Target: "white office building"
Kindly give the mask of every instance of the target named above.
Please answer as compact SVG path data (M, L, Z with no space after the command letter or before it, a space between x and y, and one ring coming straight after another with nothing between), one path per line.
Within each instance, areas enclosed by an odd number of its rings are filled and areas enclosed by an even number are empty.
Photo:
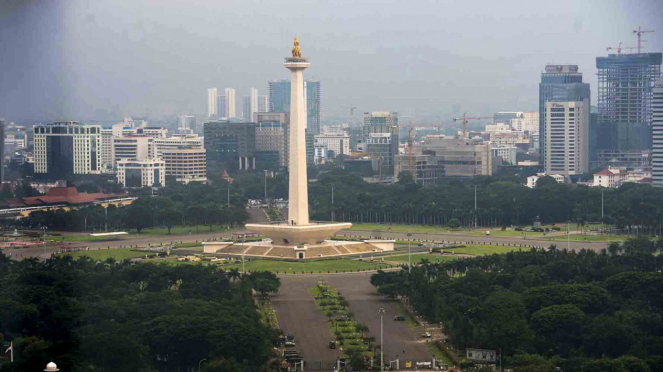
M350 145L349 147L350 138L348 134L344 133L339 133L335 134L331 133L322 133L324 134L315 135L314 142L314 146L323 145L326 147L328 153L333 151L333 156L335 157L339 155L350 155Z
M258 97L258 101L257 112L269 112L269 96L267 95L261 95L259 96Z
M127 136L125 137L114 137L113 141L115 162L118 163L121 159L140 160L155 158L155 144L154 146L155 138L144 136Z
M513 146L496 146L491 148L491 152L493 159L497 158L497 157L501 158L504 163L507 163L513 165L517 164L516 156L517 158L517 147Z
M565 102L549 101L545 103L545 121L544 125L546 153L545 165L545 172L550 175L559 174L567 177L571 175L583 174L589 171L589 99L583 101Z
M663 76L654 85L652 101L652 185L660 187L663 187Z
M100 148L101 144L101 125L80 125L76 121L56 122L52 124L34 126L34 174L45 174L52 179L59 179L76 174L91 174L100 172L101 166Z
M218 92L217 88L210 88L206 91L208 91L208 118L217 117L218 115Z
M523 111L524 116L523 125L519 130L523 131L527 131L531 133L535 132L539 133L539 124L540 118L539 111Z
M234 88L225 88L225 117L229 118L233 118L237 117L236 112L236 92Z
M195 149L204 149L204 138L196 135L176 135L168 138L158 138L154 139L155 152L155 156L161 158L164 150L171 150L184 148Z
M166 164L164 160L156 158L154 159L133 160L127 159L121 159L117 164L117 177L118 183L125 187L140 187L165 186Z
M101 129L101 166L103 171L109 171L113 169L115 165L114 146L114 139L112 127L105 127Z

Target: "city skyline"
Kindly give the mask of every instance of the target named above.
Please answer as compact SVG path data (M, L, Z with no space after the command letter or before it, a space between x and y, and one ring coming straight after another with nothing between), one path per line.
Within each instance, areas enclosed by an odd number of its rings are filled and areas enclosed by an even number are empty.
M594 58L607 54L605 47L637 44L631 30L639 27L656 30L655 14L663 12L663 4L652 0L633 6L625 2L613 1L624 12L609 12L603 2L557 4L544 19L538 16L538 5L527 2L512 2L509 7L485 2L482 6L425 4L406 9L400 4L357 4L354 16L339 12L337 21L316 25L310 13L325 11L335 14L341 10L320 4L312 4L307 8L269 5L261 8L239 37L231 38L230 33L214 32L214 38L205 33L212 25L211 18L226 11L238 15L226 28L248 19L252 3L215 5L202 1L197 6L182 8L171 3L157 10L148 4L138 5L136 13L121 14L119 8L106 9L97 3L84 6L57 1L47 6L36 7L15 2L9 13L21 15L4 24L3 41L14 57L3 72L3 93L7 98L0 112L8 121L60 119L101 120L127 116L165 118L185 114L201 116L206 112L204 90L214 86L233 86L240 92L240 97L252 87L264 90L269 80L286 78L271 64L280 58L278 48L297 33L320 63L310 74L310 79L325 81L325 120L347 118L351 107L358 107L354 116L360 121L358 112L388 109L400 112L405 117L445 119L460 111L484 115L503 110L535 110L537 105L536 79L546 63L574 63L589 75L588 82L596 87ZM58 61L46 70L36 61L26 66L21 61L34 59L33 51L16 48L27 30L46 47L41 51L44 60ZM663 50L663 37L651 33L643 44L646 53ZM39 28L31 29L31 22L55 11L64 18L60 21L46 19ZM401 32L379 21L397 16L405 29ZM112 47L95 54L94 40L105 38ZM183 16L171 27L166 24L177 11ZM201 19L200 26L182 21L198 15ZM129 62L117 62L126 52L135 56ZM204 41L215 43L219 47L203 49ZM67 56L84 53L86 57L76 61ZM497 36L487 29L498 26L502 32ZM354 21L356 17L367 18L363 26ZM280 32L269 34L263 32L277 26ZM297 29L291 23L292 19L301 19ZM179 56L201 55L194 60ZM596 103L594 90L591 101Z

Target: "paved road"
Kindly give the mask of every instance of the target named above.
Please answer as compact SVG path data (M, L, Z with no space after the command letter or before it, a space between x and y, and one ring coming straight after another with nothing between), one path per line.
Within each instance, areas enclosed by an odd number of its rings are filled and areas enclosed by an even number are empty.
M572 250L588 249L598 251L608 246L609 242L579 242L569 241L568 246L566 241L550 241L540 240L533 238L524 239L520 237L473 236L471 235L443 233L413 233L411 237L407 237L407 233L401 233L377 231L350 230L352 231L342 231L338 233L342 235L353 236L357 235L366 237L373 236L379 236L386 239L396 239L403 240L411 238L424 240L435 241L455 242L467 244L475 244L482 242L496 244L509 244L533 246L547 248L554 243L560 249L567 248L567 246Z
M382 296L378 295L376 289L370 283L371 272L366 274L330 275L325 278L329 284L335 286L343 295L349 303L350 310L355 314L355 319L369 327L369 334L375 337L379 344L380 336L380 318L377 311L381 308L385 308L386 313L383 320L384 355L385 365L388 365L388 360L393 360L397 358L404 360L431 361L432 356L430 352L413 331L409 329L407 322L393 320L394 316L399 315L393 301L388 301Z
M300 352L305 361L311 361L334 362L339 356L339 349L329 349L328 344L333 338L325 324L326 317L317 307L315 301L308 288L317 284L318 276L281 276L282 285L277 294L272 297L272 303L281 329L286 333L294 334L297 347L293 348Z
M397 313L393 303L385 300L377 294L375 289L369 282L371 273L339 274L321 276L331 285L336 286L350 304L350 309L355 315L356 320L369 326L369 334L380 340L380 319L377 312L381 308L385 308L384 324L385 364L391 359L398 357L416 360L429 361L432 356L425 345L418 342L415 333L409 329L406 322L396 322L392 320ZM339 356L338 351L329 349L328 342L333 338L325 325L325 316L318 309L308 287L316 285L321 275L299 275L297 276L281 276L282 284L278 294L272 299L280 327L287 333L294 333L297 343L297 348L302 354L305 360L314 361L333 361Z

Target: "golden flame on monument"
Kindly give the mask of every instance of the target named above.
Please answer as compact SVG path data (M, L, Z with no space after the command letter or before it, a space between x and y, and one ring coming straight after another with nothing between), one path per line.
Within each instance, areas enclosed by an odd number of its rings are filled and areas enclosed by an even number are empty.
M292 57L295 58L301 58L301 53L297 36L295 36L294 41L294 45L292 49Z

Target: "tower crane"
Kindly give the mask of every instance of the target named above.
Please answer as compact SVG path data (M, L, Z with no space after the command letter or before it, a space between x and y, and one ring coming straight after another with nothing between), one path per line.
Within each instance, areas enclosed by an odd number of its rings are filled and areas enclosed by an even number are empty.
M642 38L641 40L642 34L649 33L653 33L656 31L652 30L642 30L640 25L639 28L637 30L633 30L633 34L636 34L638 38L638 47L637 45L638 54L642 53L641 52L641 46Z
M617 55L620 55L622 50L625 49L637 49L634 47L622 47L622 42L620 42L618 46L619 47L608 47L607 46L606 51L615 50L617 51Z
M466 117L466 112L465 114L464 112L462 117L454 117L454 122L459 121L457 120L462 120L462 138L466 138L466 125L469 120L488 119L492 119L492 117Z

